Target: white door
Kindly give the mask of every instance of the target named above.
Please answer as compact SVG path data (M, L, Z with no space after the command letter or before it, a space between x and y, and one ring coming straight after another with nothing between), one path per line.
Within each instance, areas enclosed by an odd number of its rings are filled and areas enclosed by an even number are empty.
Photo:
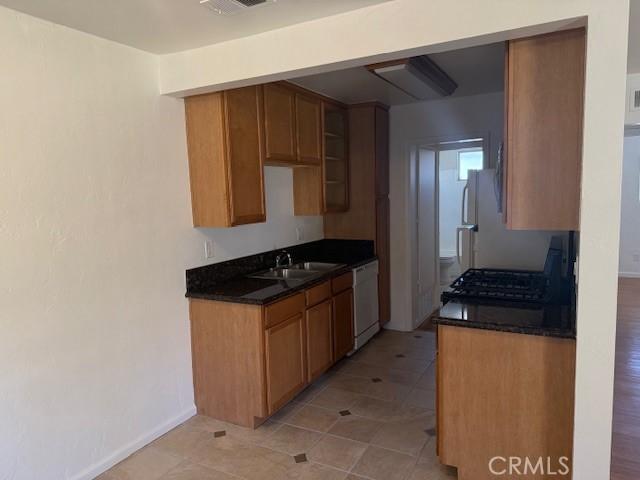
M416 314L414 320L414 328L422 322L435 310L435 297L438 285L437 278L437 262L439 261L437 227L437 151L426 148L421 148L417 150L416 173L416 193L417 203L416 207L417 255L417 285Z

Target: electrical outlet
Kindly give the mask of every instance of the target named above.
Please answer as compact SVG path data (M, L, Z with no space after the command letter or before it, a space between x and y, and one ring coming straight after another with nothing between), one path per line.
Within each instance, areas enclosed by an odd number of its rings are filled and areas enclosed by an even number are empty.
M633 254L632 258L633 262L638 263L636 262L640 262L640 254Z
M300 241L304 239L304 236L302 227L297 227L296 230L296 237L298 241Z
M205 258L207 259L211 259L215 256L214 249L214 242L211 240L205 240L204 245Z

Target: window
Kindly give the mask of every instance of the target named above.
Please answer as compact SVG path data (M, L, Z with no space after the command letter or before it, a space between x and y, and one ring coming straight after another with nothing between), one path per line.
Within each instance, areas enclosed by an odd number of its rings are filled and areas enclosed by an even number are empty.
M468 170L481 170L483 167L483 151L479 149L480 150L466 150L458 152L458 181L464 181L468 179Z

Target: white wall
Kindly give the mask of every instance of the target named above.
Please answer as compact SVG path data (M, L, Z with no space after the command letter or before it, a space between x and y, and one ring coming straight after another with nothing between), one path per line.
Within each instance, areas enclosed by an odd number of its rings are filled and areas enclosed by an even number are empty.
M395 329L404 330L410 329L417 313L413 299L416 295L415 281L411 280L417 278L415 259L416 239L414 228L415 208L415 191L410 187L414 185L411 175L414 169L410 153L411 145L418 142L431 143L457 136L465 138L486 137L490 154L489 163L495 162L497 147L502 140L503 132L503 93L490 94L432 101L393 107L390 112L390 176L391 232L391 320L388 326Z
M265 167L265 188L267 219L266 223L245 225L232 228L206 229L202 228L197 229L203 241L208 238L214 242L215 258L204 263L212 263L279 248L300 243L308 242L324 238L323 225L323 220L321 216L293 216L293 172L291 168L279 167Z
M0 8L0 297L0 478L17 480L89 478L194 413L187 303L184 282L184 269L204 263L202 239L212 237L218 246L216 261L295 242L295 227L303 224L310 240L322 235L321 220L291 218L291 171L267 169L268 224L225 231L197 231L192 229L182 101L159 95L157 57Z
M635 135L624 137L624 151L622 185L622 195L620 241L619 272L621 276L640 277L640 136L636 131Z

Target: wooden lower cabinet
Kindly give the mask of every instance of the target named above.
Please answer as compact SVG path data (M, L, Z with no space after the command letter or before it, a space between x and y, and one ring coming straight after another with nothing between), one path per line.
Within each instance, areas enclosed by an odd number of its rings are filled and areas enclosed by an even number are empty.
M332 316L332 300L329 299L306 310L306 336L308 381L311 382L327 370L333 363L333 339Z
M255 428L274 413L353 348L353 296L351 288L344 289L350 282L351 272L268 305L251 305L190 298L190 316L195 400L198 413L243 426Z
M437 381L438 454L441 463L457 467L459 480L488 480L497 478L489 469L489 463L493 457L518 457L534 463L543 458L546 471L517 476L526 479L572 478L551 473L563 470L562 456L570 469L572 456L575 361L575 340L439 325L438 330ZM496 469L505 466L497 462Z
M352 350L354 346L353 302L353 290L349 289L338 294L333 297L333 318L334 340L334 361L339 360Z
M265 339L266 378L268 413L272 414L291 399L303 389L307 382L306 365L306 336L305 320L301 312L294 316L266 330Z

